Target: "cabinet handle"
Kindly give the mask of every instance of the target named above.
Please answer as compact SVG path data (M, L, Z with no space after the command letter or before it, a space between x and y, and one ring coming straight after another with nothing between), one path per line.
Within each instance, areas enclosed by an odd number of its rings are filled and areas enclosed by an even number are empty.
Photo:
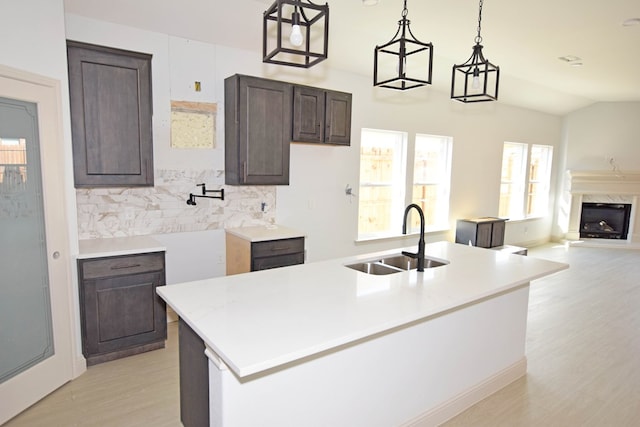
M247 169L246 162L245 160L242 164L243 174L243 183L246 183L247 179Z
M139 267L142 265L138 263L135 264L121 265L112 266L111 269L112 270L116 270L132 268Z
M291 248L287 246L285 247L273 247L272 246L271 251L278 251L287 250Z

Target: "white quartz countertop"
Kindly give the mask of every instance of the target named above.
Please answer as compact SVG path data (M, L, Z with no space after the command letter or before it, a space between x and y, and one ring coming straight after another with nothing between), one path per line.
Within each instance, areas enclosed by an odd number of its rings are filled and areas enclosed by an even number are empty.
M444 266L428 269L421 273L414 270L386 275L370 275L348 268L343 265L388 254L399 253L401 249L204 280L157 288L157 292L238 377L248 376L408 324L428 318L524 285L530 281L567 268L566 264L447 242L426 244L426 256L451 262Z
M225 231L250 242L255 242L275 240L304 237L305 233L294 229L278 225L272 225L268 226L256 226L232 228L225 229Z
M78 259L94 258L125 255L154 252L166 251L166 247L162 245L156 240L149 236L133 236L129 237L123 237L79 240L79 252Z

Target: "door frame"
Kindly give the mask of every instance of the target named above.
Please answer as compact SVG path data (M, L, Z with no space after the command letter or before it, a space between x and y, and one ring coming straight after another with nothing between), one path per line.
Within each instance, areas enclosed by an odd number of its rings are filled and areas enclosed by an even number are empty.
M72 251L70 243L70 228L67 212L67 201L69 197L65 190L65 167L61 86L61 81L0 65L0 96L35 103L38 108L38 126L43 187L44 216L48 253L47 252L54 348L54 355L46 359L27 370L0 384L0 399L2 406L0 413L0 425L86 370L84 358L78 357L77 304L74 291L77 281L72 274L75 270L72 265Z

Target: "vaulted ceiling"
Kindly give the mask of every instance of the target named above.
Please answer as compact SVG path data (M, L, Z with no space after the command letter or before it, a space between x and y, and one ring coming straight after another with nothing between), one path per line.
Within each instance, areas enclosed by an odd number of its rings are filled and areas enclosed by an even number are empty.
M640 101L640 21L640 0L539 0L535 1L487 0L483 4L482 33L485 56L501 68L500 102L560 115L597 102ZM64 0L65 12L185 38L256 51L256 61L261 61L263 13L274 0ZM329 58L315 67L332 67L372 77L374 47L390 40L395 33L403 6L403 0L380 0L376 6L364 6L362 0L328 0L330 9ZM477 0L408 0L407 5L411 28L417 39L434 44L434 70L432 87L412 89L416 91L442 90L448 92L451 84L451 66L465 61L470 55L477 29L478 5ZM580 58L571 63L558 58L567 56Z

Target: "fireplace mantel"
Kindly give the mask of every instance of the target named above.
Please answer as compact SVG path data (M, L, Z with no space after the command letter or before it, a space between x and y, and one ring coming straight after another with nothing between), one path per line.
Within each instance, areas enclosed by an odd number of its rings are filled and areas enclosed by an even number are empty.
M596 194L619 195L640 195L640 172L600 171L575 171L569 170L567 173L568 184L567 188L570 193L575 194Z
M580 240L579 233L581 211L583 202L628 203L632 205L631 217L628 238L620 243L635 244L640 244L640 234L634 225L640 224L638 201L640 194L640 171L627 172L619 171L585 171L567 170L566 175L566 183L565 188L568 193L566 199L570 205L568 230L565 237L569 240Z

